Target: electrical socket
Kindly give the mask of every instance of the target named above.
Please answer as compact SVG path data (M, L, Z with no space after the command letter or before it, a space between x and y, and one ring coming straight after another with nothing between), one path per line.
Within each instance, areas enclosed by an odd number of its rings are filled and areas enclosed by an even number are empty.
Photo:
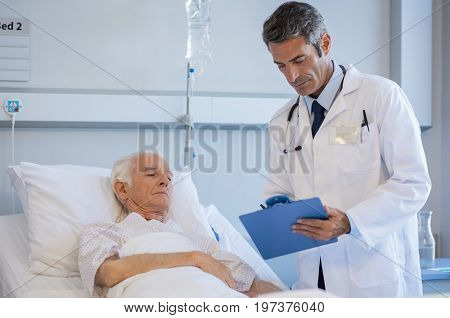
M11 98L6 101L4 107L5 112L9 115L12 116L22 111L23 106L20 100L15 98Z

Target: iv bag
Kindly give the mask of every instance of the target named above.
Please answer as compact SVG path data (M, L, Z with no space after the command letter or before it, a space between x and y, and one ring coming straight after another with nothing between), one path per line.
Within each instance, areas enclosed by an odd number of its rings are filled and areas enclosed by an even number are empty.
M193 78L198 77L202 73L204 65L212 61L212 58L210 42L210 33L209 29L210 17L211 0L186 0L186 9L188 21L188 35L186 59L190 62L191 68L194 68Z

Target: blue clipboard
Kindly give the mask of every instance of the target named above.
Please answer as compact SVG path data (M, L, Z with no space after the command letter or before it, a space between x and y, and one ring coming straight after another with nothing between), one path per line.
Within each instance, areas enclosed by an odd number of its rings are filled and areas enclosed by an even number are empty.
M328 219L327 214L319 198L313 198L294 202L287 204L279 204L269 208L240 216L239 218L248 232L263 258L265 260L297 252L337 242L337 239L322 241L309 238L300 234L296 234L292 233L291 226L300 218Z

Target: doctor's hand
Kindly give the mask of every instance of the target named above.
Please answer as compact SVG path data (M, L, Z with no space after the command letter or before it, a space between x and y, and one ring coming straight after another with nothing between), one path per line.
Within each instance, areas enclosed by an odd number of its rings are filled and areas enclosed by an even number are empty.
M327 212L328 216L328 220L312 219L299 219L296 224L292 225L292 229L293 233L298 233L317 240L329 240L337 237L343 234L348 234L351 229L349 220L345 213L337 209L329 207L325 205L324 207Z

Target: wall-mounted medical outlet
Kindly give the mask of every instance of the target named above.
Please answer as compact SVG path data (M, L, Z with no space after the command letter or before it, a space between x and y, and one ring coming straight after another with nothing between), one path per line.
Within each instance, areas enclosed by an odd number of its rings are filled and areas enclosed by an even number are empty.
M8 115L12 116L22 111L23 106L22 102L18 99L14 98L11 98L7 100L6 101L3 108L4 108L4 110Z

